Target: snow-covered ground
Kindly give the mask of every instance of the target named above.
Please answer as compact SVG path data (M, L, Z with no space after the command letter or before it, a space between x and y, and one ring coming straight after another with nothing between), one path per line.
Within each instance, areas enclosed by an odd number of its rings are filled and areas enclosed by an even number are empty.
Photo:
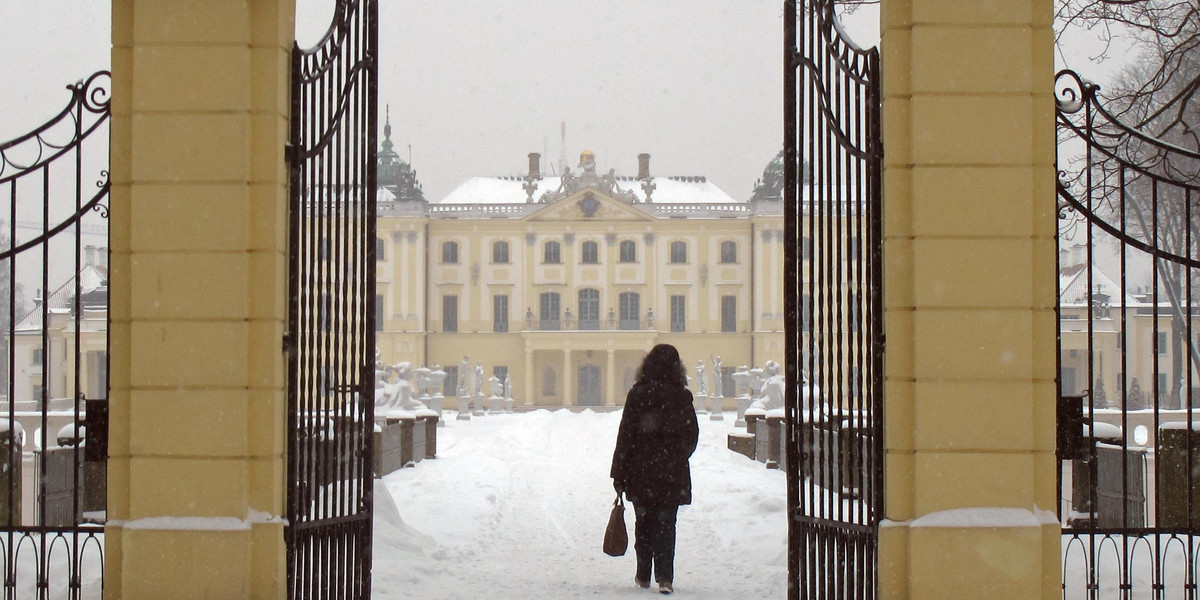
M454 413L446 413L448 427L440 428L438 458L393 473L376 484L373 595L374 599L487 599L645 598L649 592L633 585L632 505L626 504L631 541L627 555L616 559L601 553L601 541L614 495L608 471L621 412L538 411L528 413L477 417L468 422L454 420ZM732 413L723 421L711 421L702 414L699 446L692 458L693 504L679 510L675 583L676 597L697 599L782 598L786 596L785 475L727 450L726 433L734 431Z

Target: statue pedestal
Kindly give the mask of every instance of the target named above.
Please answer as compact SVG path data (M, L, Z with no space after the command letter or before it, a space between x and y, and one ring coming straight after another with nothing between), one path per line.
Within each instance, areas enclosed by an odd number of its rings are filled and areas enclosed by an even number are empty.
M723 396L711 396L709 406L710 420L715 421L724 421L723 410Z
M503 412L504 401L503 397L494 394L488 397L488 413L498 414Z
M737 397L737 415L735 423L735 427L746 427L745 413L751 402L751 396L744 394Z
M474 408L472 412L472 416L483 416L486 414L483 405L484 397L481 392L477 392L474 398Z
M471 420L470 407L470 398L467 396L458 396L458 411L457 420Z
M694 399L694 403L695 409L698 414L703 414L707 412L707 410L705 407L708 401L708 397L705 393L704 395L696 395Z
M515 412L513 410L514 402L513 398L509 397L504 399L504 412L509 413Z
M437 427L444 427L445 425L443 417L444 401L445 399L443 393L435 393L430 400L430 409L437 413L438 418L437 423Z

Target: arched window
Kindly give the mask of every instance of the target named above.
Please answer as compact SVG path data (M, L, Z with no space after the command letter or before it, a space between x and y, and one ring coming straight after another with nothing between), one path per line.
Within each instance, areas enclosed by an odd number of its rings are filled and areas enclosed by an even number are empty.
M505 264L509 263L509 245L507 241L495 241L492 246L492 262L496 264Z
M457 242L451 241L447 241L442 243L442 264L458 264L458 246Z
M670 263L687 263L687 246L686 242L680 241L673 241L670 245Z
M730 264L737 263L737 243L733 241L723 241L720 246L721 250L720 255L720 262L724 264Z
M555 292L546 292L539 295L539 304L540 330L557 330L561 329L561 304L560 295Z
M557 395L557 378L556 373L552 367L547 366L543 369L542 376L542 395L545 397L552 397Z
M548 264L559 264L561 261L561 246L559 242L555 241L547 241L544 246L544 250L543 263Z
M628 263L636 262L636 245L634 241L630 240L625 240L620 242L619 249L619 262Z
M599 260L598 244L593 241L585 241L582 245L582 255L581 262L584 264L598 264Z
M578 295L578 309L579 329L584 330L598 330L600 321L600 295L599 290L587 288L579 290Z
M640 328L640 297L638 293L634 292L624 292L619 295L619 328L623 330L635 330Z

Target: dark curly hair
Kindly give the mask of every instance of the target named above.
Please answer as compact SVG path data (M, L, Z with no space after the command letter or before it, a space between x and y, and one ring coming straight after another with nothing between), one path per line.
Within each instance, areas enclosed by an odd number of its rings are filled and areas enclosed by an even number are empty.
M686 369L676 348L669 344L658 344L651 349L644 359L637 371L636 380L637 384L644 384L657 382L680 385L686 388Z

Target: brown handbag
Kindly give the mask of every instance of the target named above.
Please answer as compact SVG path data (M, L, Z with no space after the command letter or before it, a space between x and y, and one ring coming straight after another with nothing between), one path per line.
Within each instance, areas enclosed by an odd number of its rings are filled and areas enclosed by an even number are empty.
M605 533L603 545L603 550L605 554L616 557L625 555L628 544L628 535L624 517L624 505L621 495L617 493Z

